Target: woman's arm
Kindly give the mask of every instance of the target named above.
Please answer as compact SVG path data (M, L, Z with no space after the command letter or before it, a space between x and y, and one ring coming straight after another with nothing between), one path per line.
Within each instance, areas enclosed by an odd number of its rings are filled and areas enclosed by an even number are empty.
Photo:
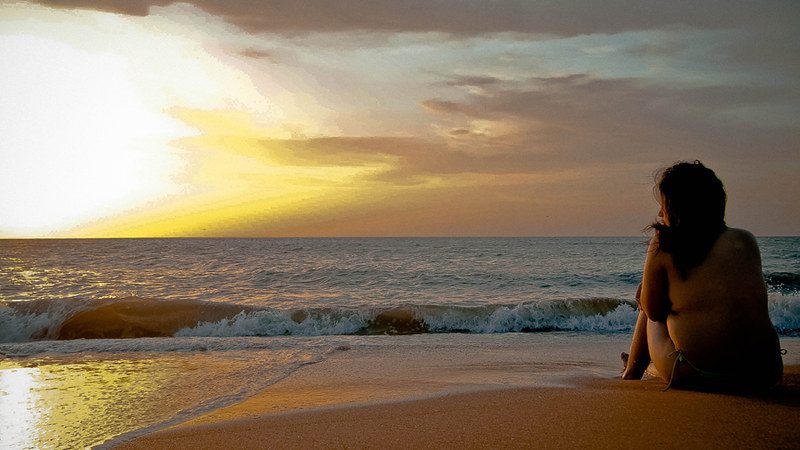
M670 256L658 250L657 237L653 237L648 248L644 268L642 286L641 284L640 306L650 320L658 322L665 322L670 310L670 304L668 296L668 280L664 259Z

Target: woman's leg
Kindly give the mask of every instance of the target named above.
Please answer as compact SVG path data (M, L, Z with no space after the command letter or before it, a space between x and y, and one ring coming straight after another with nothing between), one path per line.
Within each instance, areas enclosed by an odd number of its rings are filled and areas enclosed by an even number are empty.
M647 344L649 355L653 362L661 378L670 383L672 379L675 366L675 361L678 356L674 344L669 335L667 325L664 323L647 320L646 326Z
M627 380L632 379L637 380L641 379L650 362L651 357L648 346L648 320L646 314L640 309L633 335L629 354L623 371L622 378Z

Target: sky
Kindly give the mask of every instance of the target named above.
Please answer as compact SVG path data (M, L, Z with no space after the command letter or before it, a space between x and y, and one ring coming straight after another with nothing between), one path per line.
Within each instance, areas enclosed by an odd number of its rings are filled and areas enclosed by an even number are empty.
M68 0L25 2L0 0L0 237L361 236L638 236L659 212L652 185L657 170L680 160L700 160L718 173L728 192L727 224L763 235L800 235L800 1L658 1L290 0L262 1Z

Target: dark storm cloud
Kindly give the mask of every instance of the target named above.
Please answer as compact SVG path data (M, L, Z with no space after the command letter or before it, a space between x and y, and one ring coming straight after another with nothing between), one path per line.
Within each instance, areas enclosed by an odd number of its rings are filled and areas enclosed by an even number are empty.
M536 1L518 0L496 1L474 0L366 0L312 1L282 0L267 1L253 0L190 0L186 1L241 28L255 32L300 33L363 30L398 32L441 32L459 35L471 35L499 32L515 32L564 36L599 33L614 33L682 25L698 28L737 28L757 24L768 27L780 27L795 24L800 14L800 3L791 0L745 1L726 0L682 1L641 0L634 2L620 0L596 2L558 0ZM150 6L165 6L176 2L161 0L40 0L43 5L66 8L84 8L140 16L147 15Z
M151 6L165 6L174 3L173 1L137 0L111 0L107 1L99 0L41 0L36 2L51 7L70 9L89 9L120 14L136 16L147 16Z

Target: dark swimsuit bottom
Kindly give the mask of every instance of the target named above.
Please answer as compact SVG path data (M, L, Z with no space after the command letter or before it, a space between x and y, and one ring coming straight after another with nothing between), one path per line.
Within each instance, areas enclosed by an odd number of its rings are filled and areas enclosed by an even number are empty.
M718 372L713 372L702 370L688 360L682 351L676 349L674 353L676 356L669 382L664 391L669 390L675 380L675 370L679 363L685 363L699 376L698 381L704 385L721 387L724 386L735 386L748 379L741 374ZM786 353L786 349L781 349L780 354L782 355Z

